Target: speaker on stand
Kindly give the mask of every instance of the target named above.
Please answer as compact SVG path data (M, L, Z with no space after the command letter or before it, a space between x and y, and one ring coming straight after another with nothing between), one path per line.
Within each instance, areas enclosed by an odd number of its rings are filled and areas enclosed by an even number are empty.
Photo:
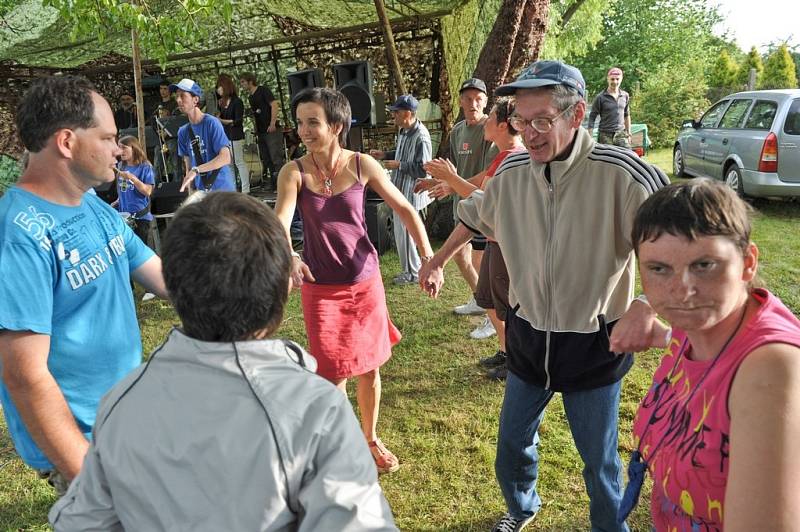
M334 77L336 89L343 93L350 104L352 116L352 123L348 139L348 148L357 151L363 151L363 143L362 126L374 126L376 122L376 107L373 92L373 77L371 64L365 61L352 61L333 65Z
M296 96L303 90L309 88L324 87L324 77L321 69L316 68L287 73L287 79L289 84L292 119L296 122L296 116L294 102Z

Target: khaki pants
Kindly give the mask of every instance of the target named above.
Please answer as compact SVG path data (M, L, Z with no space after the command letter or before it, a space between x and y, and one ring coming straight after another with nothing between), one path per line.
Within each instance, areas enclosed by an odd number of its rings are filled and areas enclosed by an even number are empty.
M601 144L605 144L614 145L626 148L631 148L630 140L630 136L623 130L615 132L609 132L599 131L597 142Z

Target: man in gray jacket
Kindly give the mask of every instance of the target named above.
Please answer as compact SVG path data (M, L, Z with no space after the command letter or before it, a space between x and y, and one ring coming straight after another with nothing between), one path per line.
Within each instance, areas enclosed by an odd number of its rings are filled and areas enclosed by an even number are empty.
M420 284L434 297L443 283L441 264L476 231L498 241L507 265L510 285L506 330L508 376L500 419L495 470L508 510L492 530L506 532L523 530L542 506L536 487L539 460L537 431L546 407L556 392L561 393L572 436L584 465L583 473L590 501L591 530L623 532L629 528L615 518L622 494L622 469L617 450L617 426L621 379L632 366L632 352L664 342L664 331L648 304L632 301L634 282L634 257L630 231L636 211L649 195L669 182L663 173L624 148L596 144L580 125L586 111L584 79L578 69L557 61L539 61L529 66L515 82L497 88L497 96L515 95L517 108L509 123L521 133L528 152L508 155L484 191L477 191L458 205L460 224L442 247L420 271Z
M387 503L378 484L375 466L348 399L326 380L315 375L315 359L293 342L270 338L280 324L289 290L290 253L280 222L267 206L243 194L220 192L181 209L173 220L163 246L165 281L173 303L184 326L173 330L146 363L113 388L100 405L92 444L81 471L66 494L50 511L49 518L56 531L99 530L182 530L191 531L250 530L274 531L351 530L397 531Z

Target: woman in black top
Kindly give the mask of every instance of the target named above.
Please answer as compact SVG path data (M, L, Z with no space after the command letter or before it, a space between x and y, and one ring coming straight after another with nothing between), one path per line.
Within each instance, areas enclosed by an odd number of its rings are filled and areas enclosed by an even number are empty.
M244 104L237 94L233 79L228 75L223 73L218 76L216 84L216 89L218 97L219 112L218 116L223 125L226 135L231 142L232 152L231 170L236 174L237 170L241 182L241 192L250 193L249 171L244 158L244 132L243 128Z

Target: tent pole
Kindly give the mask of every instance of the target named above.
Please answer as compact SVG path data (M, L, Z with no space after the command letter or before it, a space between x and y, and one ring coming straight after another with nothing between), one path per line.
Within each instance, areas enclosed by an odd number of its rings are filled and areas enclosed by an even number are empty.
M374 0L378 17L382 27L389 60L389 65L392 71L399 93L400 94L407 94L398 58L392 31L390 23L386 13L385 6L383 0Z

